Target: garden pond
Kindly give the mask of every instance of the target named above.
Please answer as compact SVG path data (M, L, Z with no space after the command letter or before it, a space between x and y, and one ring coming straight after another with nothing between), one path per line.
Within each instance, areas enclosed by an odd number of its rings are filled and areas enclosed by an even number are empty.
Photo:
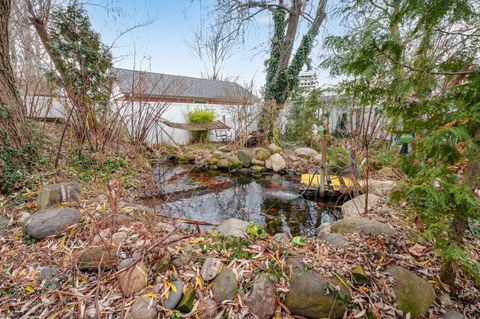
M236 218L266 226L266 230L270 233L285 232L292 235L311 236L316 235L318 227L324 223L330 223L341 218L340 202L336 200L305 199L299 191L299 176L288 176L276 174L259 174L253 175L242 171L232 172L227 172L208 170L198 170L182 166L171 166L157 165L154 170L154 175L159 189L165 201L162 208L166 215L218 224L229 218Z

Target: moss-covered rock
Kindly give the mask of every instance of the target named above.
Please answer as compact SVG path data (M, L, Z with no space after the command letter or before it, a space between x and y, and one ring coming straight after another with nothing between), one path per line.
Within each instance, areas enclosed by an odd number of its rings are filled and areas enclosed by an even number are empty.
M230 163L229 163L228 159L224 158L220 159L219 158L217 165L220 168L226 169L230 167Z
M178 310L183 313L190 313L193 307L193 302L196 296L195 291L196 290L189 286L185 289L182 298L176 308Z
M236 294L238 290L239 286L235 274L232 270L228 268L224 268L216 277L212 283L211 289L212 289L217 304L221 304L224 300L231 300Z
M218 163L218 158L217 158L213 156L209 157L207 160L207 164L210 166L216 166Z
M265 161L269 158L271 154L269 150L264 148L257 148L255 151L255 155L254 157L259 160L264 161Z
M393 288L395 293L395 298L398 309L402 310L406 314L410 314L412 318L417 319L425 315L434 301L436 297L435 291L429 283L412 272L400 266L391 266L385 271L393 276L396 282Z
M292 314L310 318L342 318L347 308L340 299L340 293L334 291L327 294L327 289L336 289L337 286L346 299L350 299L349 290L336 280L332 279L328 280L319 274L313 271L309 271L292 278L290 291L287 294L284 303L290 310Z
M263 166L257 165L255 165L250 168L255 172L259 173L265 170L265 167Z
M252 159L252 155L250 151L246 149L244 149L237 152L237 156L243 167L248 167L251 165Z
M386 225L380 222L359 217L344 219L334 222L331 226L331 231L336 233L345 234L357 233L364 234L370 234L374 235L385 234L393 234L393 229Z
M233 155L229 157L228 160L231 168L240 168L242 166L241 162L237 156L235 155Z

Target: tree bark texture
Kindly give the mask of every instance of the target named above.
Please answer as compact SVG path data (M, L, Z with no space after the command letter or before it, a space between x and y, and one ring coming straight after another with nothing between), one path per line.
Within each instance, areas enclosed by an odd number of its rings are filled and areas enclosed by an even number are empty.
M17 149L22 149L28 139L29 133L26 126L21 99L18 94L14 79L14 75L10 59L10 49L9 22L11 11L11 0L0 0L0 136L0 146L4 146L7 144Z

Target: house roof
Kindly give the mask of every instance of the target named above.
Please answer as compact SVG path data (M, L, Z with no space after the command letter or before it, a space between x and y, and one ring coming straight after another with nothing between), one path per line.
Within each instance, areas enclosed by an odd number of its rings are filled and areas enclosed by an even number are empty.
M114 68L112 72L116 78L122 95L132 98L148 99L155 100L170 99L179 102L184 101L208 103L220 102L225 104L234 103L252 104L258 99L253 93L234 82L198 78L183 76L149 72L133 70Z

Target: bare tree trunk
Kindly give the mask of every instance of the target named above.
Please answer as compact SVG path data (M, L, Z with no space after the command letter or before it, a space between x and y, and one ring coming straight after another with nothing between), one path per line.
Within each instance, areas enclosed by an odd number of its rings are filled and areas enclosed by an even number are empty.
M8 30L11 11L11 0L0 0L0 147L8 143L15 148L22 149L28 139L28 132L25 121L22 104L16 88L12 66L10 60L10 42Z

